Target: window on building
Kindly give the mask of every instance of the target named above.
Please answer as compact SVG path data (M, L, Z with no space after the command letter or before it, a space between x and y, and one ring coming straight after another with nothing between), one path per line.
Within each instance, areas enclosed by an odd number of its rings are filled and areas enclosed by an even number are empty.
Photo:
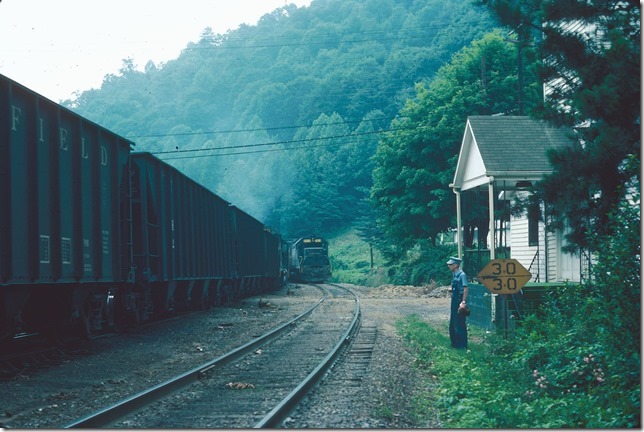
M540 210L538 206L531 205L528 209L528 240L529 246L539 246L539 228L540 214Z

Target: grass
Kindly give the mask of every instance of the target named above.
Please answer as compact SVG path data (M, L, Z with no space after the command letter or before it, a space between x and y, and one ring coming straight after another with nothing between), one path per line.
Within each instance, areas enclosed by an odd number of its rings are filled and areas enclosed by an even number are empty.
M328 239L329 243L329 253L332 265L333 281L373 287L386 283L386 272L382 270L383 260L379 251L374 248L373 253L374 266L371 268L371 253L370 246L360 238L355 230L350 230L340 233Z
M607 386L591 387L577 391L556 385L555 378L530 369L516 354L508 341L493 333L487 333L480 329L471 328L469 350L456 350L451 347L446 328L434 328L414 315L397 322L397 329L416 356L415 364L426 378L422 385L426 390L413 401L414 416L427 416L436 410L445 428L600 428L635 427L625 416L630 408L606 401L617 401L619 394L607 396L606 392L616 391ZM584 364L581 358L578 363Z

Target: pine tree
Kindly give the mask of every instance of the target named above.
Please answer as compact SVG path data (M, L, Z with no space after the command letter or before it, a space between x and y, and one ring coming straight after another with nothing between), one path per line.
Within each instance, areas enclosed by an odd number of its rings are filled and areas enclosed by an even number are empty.
M637 1L554 0L482 0L495 11L503 22L536 45L542 62L540 74L543 81L552 87L540 116L558 125L563 124L575 127L579 136L579 145L572 149L550 154L554 171L538 185L537 195L546 205L553 228L571 227L567 238L573 247L592 251L599 249L589 234L611 235L614 225L609 223L609 214L635 189L639 189L640 173L639 168L641 112L640 67L640 5Z

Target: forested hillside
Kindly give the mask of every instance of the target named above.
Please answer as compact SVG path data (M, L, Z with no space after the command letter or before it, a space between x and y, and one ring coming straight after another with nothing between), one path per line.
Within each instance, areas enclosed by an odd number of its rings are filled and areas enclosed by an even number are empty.
M244 25L223 35L204 28L200 42L188 44L177 59L160 65L148 63L143 73L126 58L119 74L106 76L101 89L88 91L65 104L87 117L135 141L137 151L150 151L238 206L291 238L312 231L325 235L358 220L374 220L370 207L364 204L372 185L373 157L381 134L392 127L391 122L415 91L415 84L429 81L454 53L491 31L495 24L487 10L465 0L313 0L309 7L285 6L262 17L256 25Z

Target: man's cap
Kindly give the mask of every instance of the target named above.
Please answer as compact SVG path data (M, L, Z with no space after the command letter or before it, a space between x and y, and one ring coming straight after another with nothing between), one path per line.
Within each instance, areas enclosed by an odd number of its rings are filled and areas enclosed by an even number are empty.
M455 264L460 266L462 260L458 258L454 257L450 257L446 264L448 265Z

